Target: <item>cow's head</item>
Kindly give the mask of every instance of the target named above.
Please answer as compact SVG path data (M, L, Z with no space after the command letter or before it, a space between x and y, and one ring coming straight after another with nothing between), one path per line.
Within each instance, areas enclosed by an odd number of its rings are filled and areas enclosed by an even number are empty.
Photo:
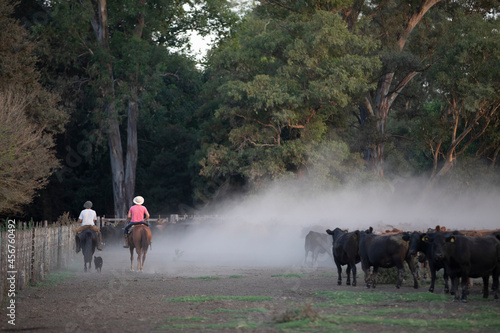
M410 235L409 241L410 243L409 247L409 251L411 255L416 255L418 251L423 251L423 246L422 233L415 231Z
M441 233L437 233L431 238L433 249L433 254L434 258L438 260L442 260L445 258L446 244L448 243L447 239L452 236L446 236Z
M335 228L333 231L329 229L326 230L326 233L330 235L332 235L334 241L340 236L348 232L346 231L344 231L339 228Z

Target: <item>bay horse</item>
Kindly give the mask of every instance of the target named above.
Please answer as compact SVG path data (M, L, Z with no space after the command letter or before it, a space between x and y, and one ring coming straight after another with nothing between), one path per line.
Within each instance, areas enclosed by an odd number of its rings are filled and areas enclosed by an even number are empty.
M98 240L98 236L96 232L91 229L86 229L79 233L81 234L75 236L77 244L77 253L81 247L84 258L84 271L87 272L87 263L90 270L93 257L97 244Z
M151 240L152 236L150 228L147 225L141 224L132 227L129 233L129 242L131 265L130 269L133 271L133 252L135 248L137 255L137 270L142 272L148 248L151 244Z

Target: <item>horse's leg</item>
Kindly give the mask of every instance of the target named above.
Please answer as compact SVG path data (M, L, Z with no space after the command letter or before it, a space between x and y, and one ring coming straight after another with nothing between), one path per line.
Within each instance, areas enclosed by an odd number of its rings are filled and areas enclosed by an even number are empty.
M137 252L137 270L141 272L142 272L142 251L140 248Z
M143 270L143 266L146 258L147 251L143 251L142 259L141 264L141 271Z
M130 249L130 257L131 263L130 270L133 271L133 250L134 250L132 246L131 247L129 243Z

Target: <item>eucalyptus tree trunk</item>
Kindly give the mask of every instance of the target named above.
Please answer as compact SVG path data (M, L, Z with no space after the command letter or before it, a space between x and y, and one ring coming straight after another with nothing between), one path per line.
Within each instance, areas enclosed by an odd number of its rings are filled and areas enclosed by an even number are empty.
M131 204L135 194L136 174L136 169L138 157L137 125L139 113L139 100L138 63L135 71L132 75L133 81L132 79L130 90L130 95L128 103L127 139L126 168L124 187L125 187L125 196L126 202ZM144 13L138 13L134 33L134 37L141 40L144 27ZM138 4L143 7L145 6L146 0L139 0Z
M110 160L112 176L114 207L115 216L119 218L125 218L127 213L127 208L132 202L135 190L136 168L138 154L137 135L137 121L139 112L138 105L138 98L135 92L137 80L133 81L131 97L128 103L127 140L126 155L124 156L121 138L119 116L114 103L116 98L114 86L113 64L109 62L104 65L106 65L108 78L107 82L102 88L104 100L107 100L105 107L107 119L108 143L110 154ZM97 0L97 7L91 20L92 25L100 48L108 53L110 52L109 41L109 34L107 4L106 0ZM137 23L134 33L136 37L141 37L144 24L144 19L143 14L139 14L137 19ZM144 5L146 0L140 0L139 4Z
M370 115L375 118L377 132L382 138L385 137L387 118L392 105L395 99L419 71L411 71L401 81L396 84L394 89L390 90L396 72L387 72L382 74L380 78L373 98L367 98L366 103L366 107ZM399 52L402 52L410 34L416 26L421 20L429 9L442 0L424 0L418 10L404 24L399 32L396 47ZM380 142L376 143L374 148L364 155L369 159L373 171L383 177L384 145L384 139Z

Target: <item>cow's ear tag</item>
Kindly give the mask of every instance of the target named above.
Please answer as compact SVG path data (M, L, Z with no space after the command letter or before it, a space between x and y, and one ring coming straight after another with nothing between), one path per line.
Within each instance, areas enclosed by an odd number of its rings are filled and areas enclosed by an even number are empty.
M426 242L430 239L426 236L424 236L423 238L422 236L422 241Z
M456 240L455 239L453 236L450 240L451 244L452 243Z

